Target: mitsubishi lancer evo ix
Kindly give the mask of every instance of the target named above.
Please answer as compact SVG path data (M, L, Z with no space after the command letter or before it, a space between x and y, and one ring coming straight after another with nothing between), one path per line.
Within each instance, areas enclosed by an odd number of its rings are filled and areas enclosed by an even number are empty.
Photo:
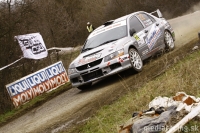
M165 50L169 51L174 49L175 45L174 43L175 39L175 35L173 30L170 24L162 17L162 13L158 10L154 11L156 12L148 13L143 11L135 12L117 19L108 21L101 26L94 30L88 37L82 49L80 54L70 65L68 71L69 77L73 87L76 87L80 89L85 89L90 86L93 82L97 80L120 72L125 70L129 68L133 68L136 72L140 72L143 67L143 61L157 52ZM156 14L155 16L152 14Z

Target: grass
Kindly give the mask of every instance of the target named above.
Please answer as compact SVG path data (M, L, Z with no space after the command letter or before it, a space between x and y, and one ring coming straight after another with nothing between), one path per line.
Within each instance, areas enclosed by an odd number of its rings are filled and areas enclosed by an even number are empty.
M21 106L20 107L7 112L4 114L0 115L0 126L6 124L8 122L12 121L14 119L19 117L25 113L43 104L49 100L68 90L71 89L71 83L67 83L63 85L54 90L49 92L50 93L45 93L41 95L36 97L27 103Z
M130 89L129 93L125 95L111 105L104 106L94 115L90 119L85 125L79 128L79 132L84 133L117 133L117 127L122 124L126 122L127 120L131 118L133 112L141 111L143 110L147 110L149 102L158 96L165 96L169 97L174 96L177 92L181 92L181 91L185 92L190 95L197 96L195 97L200 97L199 89L200 83L200 50L187 56L183 59L171 67L161 75L157 77L153 80L143 85L143 87L136 90L133 88ZM195 120L191 120L185 127L190 127L199 126L200 128L200 123ZM181 132L187 132L187 130L183 131Z

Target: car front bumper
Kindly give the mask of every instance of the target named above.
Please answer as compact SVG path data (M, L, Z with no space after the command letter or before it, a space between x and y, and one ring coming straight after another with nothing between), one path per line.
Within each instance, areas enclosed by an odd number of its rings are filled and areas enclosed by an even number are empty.
M106 62L105 63L103 59L100 64L97 65L90 68L84 69L86 70L78 71L77 69L77 72L73 74L69 75L69 77L73 87L77 87L85 84L90 83L95 81L106 77L120 72L125 70L131 67L132 67L130 63L129 56L128 54L121 56L114 59L110 61Z

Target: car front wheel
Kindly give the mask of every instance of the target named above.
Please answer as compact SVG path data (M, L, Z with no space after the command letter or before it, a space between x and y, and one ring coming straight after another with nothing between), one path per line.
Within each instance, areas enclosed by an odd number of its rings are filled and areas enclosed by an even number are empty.
M172 51L174 49L175 45L173 38L170 32L169 31L165 31L164 35L165 33L164 40L166 48L166 50Z
M141 71L143 66L143 62L139 54L134 48L130 48L129 51L130 62L133 68L136 72L140 72Z

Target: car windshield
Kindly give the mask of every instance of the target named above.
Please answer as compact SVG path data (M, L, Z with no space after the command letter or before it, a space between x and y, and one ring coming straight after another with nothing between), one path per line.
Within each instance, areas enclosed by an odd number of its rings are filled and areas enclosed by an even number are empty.
M93 37L88 39L85 44L82 50L82 52L84 52L88 50L90 50L94 48L105 44L119 39L124 37L127 36L127 30L126 25L122 26L121 26L107 31L97 35Z

